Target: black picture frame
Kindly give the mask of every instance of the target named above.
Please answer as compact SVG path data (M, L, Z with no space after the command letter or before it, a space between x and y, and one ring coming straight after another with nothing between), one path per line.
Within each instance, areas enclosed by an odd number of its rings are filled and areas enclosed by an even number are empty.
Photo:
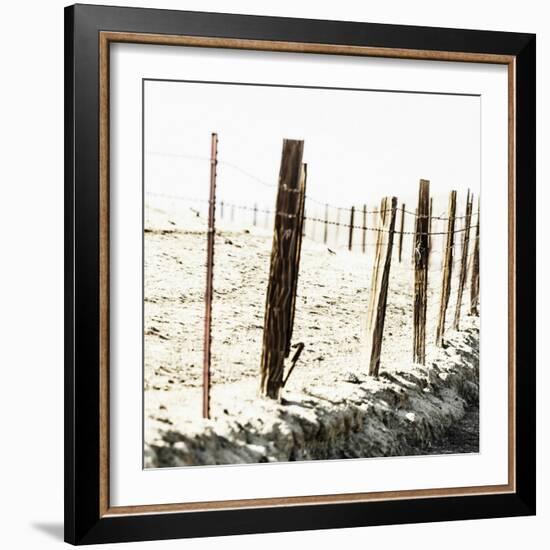
M362 526L535 515L535 244L535 84L536 36L529 34L238 15L84 5L76 5L65 8L65 541L74 544L85 544ZM344 45L396 49L496 54L514 57L516 79L515 94L515 236L516 248L515 281L516 401L515 406L516 448L516 489L513 493L342 503L145 514L105 515L100 514L100 351L98 343L100 338L99 143L99 67L100 59L99 36L101 31L196 36L283 42Z

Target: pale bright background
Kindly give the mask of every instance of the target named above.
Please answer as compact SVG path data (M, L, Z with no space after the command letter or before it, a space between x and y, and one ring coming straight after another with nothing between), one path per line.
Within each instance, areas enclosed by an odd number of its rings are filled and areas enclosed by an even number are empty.
M63 1L32 1L3 5L3 20L9 22L1 36L4 81L0 93L2 163L1 170L4 195L0 204L0 225L2 238L1 335L0 362L2 369L0 480L2 529L0 533L0 546L12 549L62 547L63 495L63 78ZM541 397L550 380L546 371L550 357L545 345L550 327L542 313L550 309L549 291L541 284L550 278L548 252L550 246L544 206L550 203L550 191L542 183L547 181L550 119L546 103L550 62L550 20L544 3L536 0L489 2L471 0L449 3L427 0L360 3L348 0L301 3L289 0L254 2L250 0L172 0L148 1L102 0L104 4L140 6L376 22L533 32L538 33L538 218L539 232L538 357L538 455L539 517L352 529L183 541L139 543L124 548L252 549L299 548L363 548L367 545L387 549L453 550L487 545L504 550L529 547L535 550L547 548L550 534L550 478L548 474L550 431L550 401ZM104 548L123 548L107 544Z
M468 187L478 196L480 179L481 97L474 96L358 90L297 88L148 80L144 85L145 133L145 192L208 198L210 139L212 131L218 133L218 159L217 198L228 202L244 196L268 209L274 207L283 138L304 140L304 162L308 164L307 194L320 202L349 208L367 203L370 211L386 195L396 196L413 211L417 201L419 178L431 180L430 195L434 200L434 213L446 212L449 192L453 188L459 192L459 214L463 214L463 201ZM310 201L306 201L306 209L314 206Z

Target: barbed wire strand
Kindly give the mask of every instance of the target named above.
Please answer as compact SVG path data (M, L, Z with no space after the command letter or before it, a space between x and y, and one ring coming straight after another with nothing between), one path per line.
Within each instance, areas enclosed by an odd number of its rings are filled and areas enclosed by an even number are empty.
M338 222L316 217L304 216L303 220L322 224L361 231L380 233L390 233L390 230L381 228L359 225L351 225L346 223ZM216 201L218 205L223 202L224 207L232 207L241 210L265 214L268 214L292 218L296 215L283 212L277 212L270 210L248 205L240 205L223 201ZM394 229L393 233L397 235L401 234L406 235L418 235L441 236L450 234L446 231L419 232L414 231L400 231ZM187 200L195 202L210 203L209 199L188 198L180 196L146 192L150 195L179 200ZM476 223L467 227L454 230L454 234L460 233L476 228Z
M274 189L278 187L278 183L272 183L260 178L254 174L231 162L218 158L217 163L233 169L262 185ZM198 160L210 163L211 161L210 157L206 157L202 156L179 153L167 153L155 151L150 151L146 153L155 156L161 156L187 158L193 160ZM324 201L318 199L306 194L306 200L315 204L328 207L334 209L344 211L351 212L351 207L332 205ZM419 216L416 212L397 208L398 212L403 212L411 216L424 218L429 217L429 214L424 214ZM449 218L442 215L431 215L432 220L442 220L447 221ZM365 214L375 214L381 211L378 209L364 211ZM467 215L455 216L455 219L465 219ZM360 208L353 209L357 212L364 213ZM477 216L478 212L471 212L472 217Z

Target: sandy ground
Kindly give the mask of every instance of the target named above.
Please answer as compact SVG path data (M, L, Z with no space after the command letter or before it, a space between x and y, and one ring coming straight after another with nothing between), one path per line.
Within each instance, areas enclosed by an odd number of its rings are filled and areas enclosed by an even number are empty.
M159 440L164 432L197 433L212 427L201 419L202 368L206 239L205 213L193 211L189 204L167 201L150 204L145 213L144 402L145 441L147 445ZM375 392L381 382L367 378L367 362L362 343L366 325L369 284L373 254L372 237L368 240L365 255L356 249L352 253L339 246L328 247L305 237L303 242L293 343L304 342L305 349L282 395L288 404L324 399L337 403L350 387L358 384ZM268 416L272 412L271 405L258 398L259 370L266 288L271 248L272 231L246 223L231 223L226 219L219 220L216 238L212 332L212 421L243 418L251 412ZM425 377L426 370L412 364L412 304L413 276L410 241L406 238L401 264L395 251L392 265L380 371L390 374L418 371ZM468 367L477 372L478 319L467 317L469 290L465 289L462 310L462 327L468 341L448 330L450 344L444 351L434 346L441 277L439 254L432 257L429 285L427 364L454 370L464 362L462 352L467 351ZM449 327L455 308L455 285L447 317ZM453 413L453 419L464 413L466 403ZM458 273L458 264L455 259L454 282ZM476 448L470 445L465 452ZM475 409L476 402L468 404Z

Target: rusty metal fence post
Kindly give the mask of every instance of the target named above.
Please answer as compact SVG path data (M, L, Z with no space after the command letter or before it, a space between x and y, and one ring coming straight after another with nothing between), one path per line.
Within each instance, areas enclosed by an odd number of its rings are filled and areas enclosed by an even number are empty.
M218 137L216 133L212 133L211 141L209 208L207 238L206 284L205 295L204 345L203 352L203 389L202 414L204 418L210 418L210 394L211 380L210 376L211 360L211 321L212 305L213 283L213 267L214 251L215 229L215 211L216 189Z

